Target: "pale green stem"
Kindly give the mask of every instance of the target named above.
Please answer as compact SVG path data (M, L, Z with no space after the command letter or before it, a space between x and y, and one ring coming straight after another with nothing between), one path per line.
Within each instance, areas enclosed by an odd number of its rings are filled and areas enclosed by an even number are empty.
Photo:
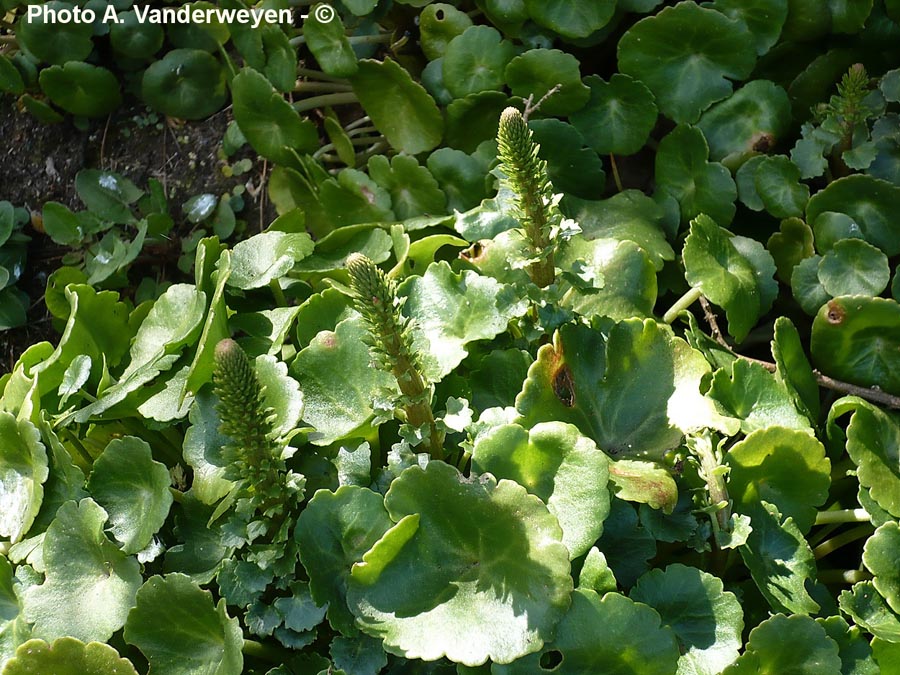
M856 522L863 523L867 523L871 521L871 517L865 509L850 509L846 510L824 511L818 513L815 521L815 525L821 525L839 523L852 523Z
M348 82L346 79L335 77L318 70L301 67L297 67L297 75L300 77L305 77L323 81L347 84Z
M702 296L702 291L697 288L691 288L680 298L674 303L668 311L663 315L663 322L670 324L675 320L680 312L688 308Z
M822 543L813 550L814 556L817 560L850 543L862 538L870 536L874 530L871 525L863 525L849 530Z
M851 585L863 581L871 579L872 575L868 572L864 570L843 570L836 569L832 570L822 570L818 571L817 576L818 581L827 584L846 584Z
M358 103L358 99L355 93L351 92L338 92L307 98L294 103L293 106L297 112L303 112L317 108L335 105Z
M279 307L287 307L288 303L283 291L277 278L270 281L269 286Z

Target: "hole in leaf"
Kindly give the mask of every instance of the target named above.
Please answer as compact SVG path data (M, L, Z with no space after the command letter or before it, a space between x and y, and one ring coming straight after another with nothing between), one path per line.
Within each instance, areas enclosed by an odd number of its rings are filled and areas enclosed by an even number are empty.
M827 304L828 306L827 319L830 324L834 325L838 325L843 322L846 313L843 307L832 301Z
M445 13L442 9L438 9L435 13L435 18L439 21L443 21L445 17Z
M546 671L552 671L558 668L563 663L563 656L561 652L557 650L551 650L542 655L539 662L542 669Z

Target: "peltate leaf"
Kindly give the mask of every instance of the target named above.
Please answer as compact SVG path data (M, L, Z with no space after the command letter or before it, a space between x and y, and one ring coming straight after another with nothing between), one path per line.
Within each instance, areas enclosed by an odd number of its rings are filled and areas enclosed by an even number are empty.
M574 426L558 422L540 423L528 431L516 424L497 426L477 438L472 455L472 469L478 473L491 473L496 477L514 480L545 502L550 512L557 516L563 531L563 542L569 550L571 559L575 559L586 553L602 533L602 524L609 511L609 494L606 486L608 475L607 459L591 440L581 434Z
M347 585L352 565L362 560L363 556L384 534L393 524L384 508L382 496L364 487L347 485L338 488L336 492L318 490L299 517L295 531L295 537L299 546L300 558L309 576L312 596L320 605L328 604L327 614L331 625L345 635L355 635L354 619L346 604Z
M755 64L756 52L753 36L742 23L731 20L714 10L702 8L692 2L681 2L637 23L626 32L618 43L618 58L620 71L643 82L651 89L663 114L678 123L694 123L709 105L730 95L732 91L731 80L743 80L749 76ZM679 40L672 40L671 36L678 34Z
M139 675L130 661L121 657L111 646L97 642L85 643L70 637L61 637L50 643L37 639L30 640L19 647L14 658L9 661L3 671L5 675L37 675L41 673L52 673L56 675Z
M860 296L842 296L829 301L820 308L813 323L811 342L811 353L813 362L823 373L840 380L864 386L878 386L885 391L900 395L900 305L895 300Z
M141 439L131 436L111 440L101 455L95 460L88 484L92 496L109 514L109 529L126 554L134 554L144 549L165 521L173 500L169 488L171 481L167 466L153 460L150 446Z
M873 584L888 604L895 612L900 613L900 558L900 525L896 522L887 522L879 527L874 535L868 539L865 545L863 555L863 561L866 567L874 575Z
M171 574L164 577L156 576L150 578L138 591L135 605L129 614L124 634L125 641L137 647L149 661L152 670L173 675L239 675L243 669L243 639L238 620L227 615L223 598L215 605L209 591L203 591L184 574Z
M49 473L48 456L37 429L29 420L17 420L11 413L0 411L0 493L0 536L14 543L20 541L28 532L40 509L44 495L43 483L47 480Z
M607 82L595 75L584 78L591 91L586 107L571 115L571 122L584 136L588 144L599 154L616 154L627 155L634 154L643 147L656 123L658 114L653 95L643 83L626 75L616 73Z
M363 631L384 640L385 648L409 658L433 660L445 655L453 661L476 667L488 660L505 664L542 647L569 606L573 583L569 573L568 551L561 542L561 529L542 501L511 480L496 481L489 475L467 480L453 467L435 460L424 469L413 465L392 483L384 504L396 525L353 567L347 599ZM483 630L472 632L469 624L475 611L483 618ZM415 531L403 526L414 518L419 522Z
M410 277L398 287L398 296L406 298L403 313L415 319L418 337L427 338L427 344L421 344L419 352L424 356L426 376L433 382L438 381L455 368L467 355L467 345L474 341L491 339L505 330L510 320L526 311L526 303L517 297L512 288L489 278L470 271L456 275L445 261L431 264L422 277Z
M524 5L529 17L539 25L549 29L567 38L584 38L607 25L614 15L615 3L611 0L598 0L594 2L585 3L578 0L551 0L546 2L539 0L524 0Z
M513 95L525 99L531 97L533 101L539 101L553 89L559 87L552 95L545 99L540 109L544 115L564 116L581 109L587 102L591 94L589 88L582 83L578 60L572 55L559 50L538 48L526 51L510 61L505 70L505 79Z
M507 666L494 666L491 672L497 675L527 675L549 671L543 664L562 662L551 671L561 675L578 675L583 673L669 675L675 673L678 656L678 648L673 630L661 623L659 614L646 605L614 592L607 593L601 598L594 590L579 588L573 594L571 607L558 626L556 639L545 647L542 652L525 657Z
M815 521L817 509L827 498L830 485L831 462L825 456L824 446L808 432L776 426L771 426L751 433L729 450L725 458L726 464L730 467L728 491L734 501L736 510L755 519L758 512L762 512L764 503L774 504L783 515L792 518L798 529L805 534Z
M632 600L649 605L659 612L663 624L673 630L679 643L681 654L678 665L678 675L717 675L737 657L741 644L741 635L743 628L743 611L737 598L730 592L724 591L721 579L700 570L675 563L665 568L652 570L641 577L628 595Z
M25 619L35 624L35 635L48 640L69 636L88 642L92 641L105 642L124 625L141 581L138 561L120 551L105 535L103 530L107 517L105 511L91 499L84 499L79 503L68 501L58 509L56 518L47 529L43 544L43 560L46 570L46 579L43 584L27 588L24 598Z
M655 175L658 191L675 199L679 204L682 224L704 213L717 222L728 225L734 216L737 189L729 171L722 164L708 161L708 148L702 132L697 128L683 125L677 127L660 141L655 163Z
M499 90L505 82L505 68L515 55L515 49L512 43L503 39L499 31L489 26L479 25L470 27L449 42L443 57L443 68L444 82L452 96L457 99L489 90Z
M297 381L304 396L303 420L315 427L316 433L309 438L315 445L326 445L350 435L364 425L373 415L373 403L384 390L391 391L397 386L389 374L371 366L371 356L366 342L369 331L359 317L343 320L333 331L322 331L299 353L290 366L290 374ZM335 370L334 363L340 363L342 368Z
M733 236L704 214L692 220L690 233L685 242L683 253L685 276L691 286L700 290L714 303L725 309L728 320L728 331L738 341L742 341L761 316L769 310L777 292L777 282L773 279L775 268L773 259L757 242ZM753 252L752 257L745 254L738 246L749 248Z

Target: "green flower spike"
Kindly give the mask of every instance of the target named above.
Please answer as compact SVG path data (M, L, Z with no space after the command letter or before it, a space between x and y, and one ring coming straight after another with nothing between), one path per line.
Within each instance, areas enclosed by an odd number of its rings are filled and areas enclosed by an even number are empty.
M251 362L239 345L233 339L224 339L217 344L214 355L215 365L213 375L214 391L219 400L217 410L220 420L220 431L233 440L234 444L225 448L225 457L229 460L227 478L238 482L241 496L249 497L257 512L269 515L282 509L285 489L286 466L281 456L281 448L274 438L272 413L265 405L263 396L264 392Z
M533 252L534 260L528 267L529 276L538 287L544 288L553 283L555 279L553 229L562 220L553 195L553 187L548 177L547 163L538 157L539 145L534 142L532 133L523 115L515 108L508 106L501 115L498 134L499 157L502 171L507 175L507 183L515 194L515 204L518 212L517 216L522 225Z
M370 349L379 367L394 376L403 395L402 403L408 423L417 428L427 427L430 435L430 452L435 459L443 459L443 435L437 430L430 404L430 389L421 373L422 369L416 352L413 346L409 319L401 315L401 302L396 293L396 284L385 276L384 272L365 256L354 252L347 260L347 269L350 275L356 309L363 316L371 335Z

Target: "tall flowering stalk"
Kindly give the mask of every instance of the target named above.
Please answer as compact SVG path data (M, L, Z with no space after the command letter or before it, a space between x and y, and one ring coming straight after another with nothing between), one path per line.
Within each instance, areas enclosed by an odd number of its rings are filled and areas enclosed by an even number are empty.
M406 421L414 427L426 429L430 437L430 450L433 458L443 459L443 434L438 431L431 407L431 392L412 341L412 333L409 319L401 314L401 302L396 293L396 284L366 256L355 252L347 259L347 269L350 275L356 309L363 316L370 333L370 350L379 368L394 375L402 395L400 405L405 413Z
M552 284L555 279L554 252L554 230L562 219L554 198L553 189L547 170L547 163L538 156L539 146L535 141L524 117L516 108L507 107L501 115L498 133L499 158L507 183L514 193L517 215L532 249L532 260L527 269L529 276L537 286L543 288Z

